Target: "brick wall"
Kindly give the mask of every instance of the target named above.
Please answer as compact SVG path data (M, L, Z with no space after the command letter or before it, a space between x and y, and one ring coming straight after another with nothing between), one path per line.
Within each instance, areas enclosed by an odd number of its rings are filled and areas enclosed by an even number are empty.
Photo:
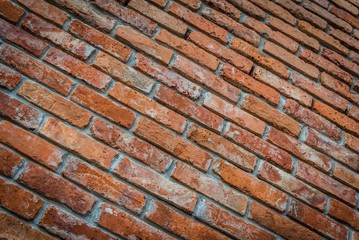
M359 22L359 2L354 0L60 0L0 0L0 239L11 239L185 239L359 239Z

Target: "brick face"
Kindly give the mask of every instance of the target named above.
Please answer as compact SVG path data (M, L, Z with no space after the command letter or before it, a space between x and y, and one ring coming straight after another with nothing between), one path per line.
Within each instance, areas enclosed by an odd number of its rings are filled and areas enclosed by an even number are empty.
M328 239L359 240L359 66L359 3L355 0L86 0L0 0L0 239L36 240L41 239L254 239Z

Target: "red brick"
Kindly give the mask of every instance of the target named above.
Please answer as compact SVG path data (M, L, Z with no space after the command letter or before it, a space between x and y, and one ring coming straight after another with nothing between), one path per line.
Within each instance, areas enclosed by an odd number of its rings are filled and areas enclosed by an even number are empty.
M307 108L303 107L296 102L290 99L287 99L285 103L284 108L285 113L286 113L294 118L299 121L303 122L309 126L312 127L318 131L329 136L337 141L339 141L341 136L341 130L336 126L329 121Z
M143 0L133 0L127 5L130 7L158 23L162 25L169 30L174 32L182 36L186 33L187 29L187 25L183 23L183 22L163 11L152 5L148 3Z
M328 193L335 196L353 206L355 205L356 199L356 193L354 189L350 188L335 180L329 176L317 170L302 162L298 162L297 170L295 175L299 178L308 183L315 186L324 192Z
M347 223L351 226L356 229L359 229L359 215L358 211L357 211L343 203L335 199L331 199L330 201L329 210L328 214L336 219Z
M305 49L300 53L300 57L312 63L322 69L326 71L330 74L343 80L344 82L349 83L351 82L351 75L344 71L333 63L318 55L309 50Z
M173 240L176 239L159 230L137 218L119 209L107 204L103 204L101 208L101 214L98 223L101 226L117 234L122 236L126 239L137 239L160 240Z
M171 177L187 186L192 189L194 189L199 192L205 195L219 203L237 212L244 216L248 201L246 196L224 185L220 182L206 176L206 175L183 163L178 161L172 174Z
M246 95L242 103L242 108L250 112L258 117L263 119L271 124L275 127L279 128L285 132L295 136L299 136L301 129L300 125L296 121L285 114L272 107L268 104L261 100L251 95Z
M139 53L136 53L135 68L150 76L154 78L171 88L172 88L186 96L193 99L198 99L202 91L201 87L192 82L173 71L172 71L150 59Z
M0 205L5 208L15 213L23 218L27 220L31 220L35 218L43 204L42 200L32 193L24 189L23 189L16 185L8 182L0 178Z
M331 61L337 65L342 67L346 69L346 70L355 74L359 75L359 65L356 64L349 60L348 60L341 55L332 50L327 48L323 48L322 55L323 56Z
M288 198L286 194L253 176L220 159L217 159L213 166L213 171L220 176L222 181L232 186L240 191L245 193L252 197L277 210L281 212L285 211L286 203Z
M222 70L221 75L234 85L239 87L249 92L251 92L261 97L266 99L275 105L279 103L279 98L280 96L278 92L272 88L266 85L259 82L248 75L244 73L232 66L228 64L224 64L222 68Z
M281 33L281 32L273 30L268 26L261 22L253 18L246 16L242 21L244 25L245 25L254 30L264 37L280 45L288 50L293 53L297 51L299 45L293 40Z
M32 11L45 18L61 26L64 24L69 17L69 15L65 12L55 6L50 4L45 1L41 0L19 0L18 2L28 8Z
M65 205L74 211L81 214L85 214L90 211L95 201L95 198L83 190L82 190L73 184L65 180L59 176L39 166L29 162L25 169L21 174L18 180L20 183L28 187L43 196L51 200L54 200L60 203Z
M218 77L211 72L199 66L185 58L181 56L177 56L177 57L173 65L173 68L180 72L185 76L189 78L194 80L195 82L205 86L209 88L218 93L224 97L232 101L233 102L237 102L239 98L240 90L222 79Z
M196 214L196 218L198 218L217 228L230 234L236 238L247 239L253 239L251 240L260 239L276 239L275 236L260 228L251 224L229 212L216 206L216 205L212 203L207 200L202 200L199 204L199 208Z
M334 107L344 112L347 107L348 101L331 91L325 88L320 84L316 83L312 81L306 77L296 72L294 72L292 82L297 86L316 96L320 99Z
M40 82L53 89L57 92L61 94L66 96L70 92L73 82L67 77L38 61L26 54L11 46L7 44L0 45L0 59L11 67L16 69L26 75Z
M359 152L359 138L354 137L353 135L347 134L346 133L345 146L357 152L358 154Z
M230 3L226 1L220 0L204 0L204 1L207 5L216 9L226 14L226 16L230 16L232 18L236 20L239 19L241 12L240 10ZM195 0L200 3L201 1L199 0ZM198 8L200 7L198 3ZM203 8L206 9L206 8L207 7ZM190 1L192 0L188 0Z
M333 177L347 185L348 185L351 187L352 187L357 190L359 189L359 178L357 177L355 172L338 163L337 162L333 171Z
M168 0L150 0L151 2L161 7L165 7L166 3L167 5Z
M188 138L196 143L201 146L215 153L247 171L253 171L256 163L256 156L241 147L208 130L201 128L197 125L193 124L190 128L186 138Z
M254 45L254 46L258 46L259 45L260 37L257 33L247 28L238 22L238 17L234 20L232 19L228 16L211 8L205 6L201 10L201 14L208 19L215 23L231 32L233 34L237 36L247 42Z
M5 144L14 149L22 153L37 162L53 170L55 170L62 161L62 157L64 156L65 152L57 147L51 144L39 137L16 126L11 123L3 120L0 124L0 141Z
M28 14L22 23L22 27L30 31L34 34L39 36L49 41L63 49L70 52L74 54L82 59L87 59L90 55L93 52L94 48L82 41L74 37L68 33L53 25L47 22L32 14Z
M156 40L165 44L173 48L188 57L196 62L205 66L212 70L216 70L219 63L219 59L212 55L190 42L188 42L184 39L178 37L172 34L166 30L162 29L156 37Z
M147 116L173 130L179 133L183 133L186 123L186 119L182 116L175 112L165 107L151 99L132 89L120 83L116 83L116 85L110 90L109 95L115 99Z
M22 85L18 91L18 94L33 104L43 109L76 126L83 128L88 124L91 118L91 114L75 104L57 95L35 83L28 81L22 84Z
M105 90L111 81L111 77L103 73L81 61L55 48L51 48L46 55L44 59L47 62L53 65L74 77L83 81L87 84L99 89Z
M114 170L115 174L128 181L140 187L145 189L156 196L170 203L186 212L191 213L193 212L197 199L197 194L190 190L177 183L173 182L154 172L132 161L125 157Z
M40 134L45 136L60 145L68 149L90 161L95 163L103 167L108 168L112 160L117 154L117 152L105 146L74 129L53 118L48 118L40 130Z
M120 25L116 30L116 37L128 43L135 48L144 52L160 61L165 64L168 64L173 54L173 51L167 48L160 45L151 39L129 27L124 25Z
M264 46L264 52L268 53L279 59L295 69L316 80L319 74L319 70L315 67L311 65L306 63L298 57L271 42L267 41Z
M154 81L130 67L114 58L104 52L100 52L96 57L94 61L93 65L112 76L117 80L126 84L134 87L148 94L152 88Z
M28 240L39 240L37 239L46 240L55 240L55 238L48 235L37 230L36 230L29 225L22 222L15 218L8 215L3 212L0 212L0 237L6 239Z
M339 41L330 36L326 33L314 27L308 23L304 21L299 21L298 24L298 28L303 32L315 38L316 38L324 44L332 47L338 51L343 54L348 54L348 49L342 45L341 45Z
M113 121L126 128L130 128L135 119L135 115L132 111L125 107L117 104L109 99L104 97L101 95L81 85L76 88L75 92L71 95L71 100L76 102L93 111L103 116L112 121Z
M9 177L13 177L20 166L23 163L24 159L12 151L9 150L0 146L0 174Z
M356 28L358 28L359 26L359 20L347 12L341 9L331 5L330 12L342 19L346 22L350 24Z
M337 0L339 1L332 2L339 7L344 9L349 12L353 15L355 16L358 15L358 11L359 12L357 7L356 7L352 4L347 1L341 0ZM355 3L356 6L358 6L358 3Z
M311 129L309 129L308 135L306 141L307 144L324 152L328 155L353 168L357 170L359 170L359 155L358 155L343 147L338 144L315 131Z
M256 66L252 72L252 76L256 79L272 87L287 97L292 98L296 100L302 104L308 107L310 107L312 103L312 97L308 94L295 87L283 79L262 68L258 66Z
M279 19L275 18L276 17L269 16L268 21L268 25L273 28L283 33L289 37L295 40L309 48L316 51L319 50L319 42L315 39L306 35L306 34L288 24L285 23Z
M181 3L190 8L193 10L196 10L200 8L201 4L201 0L179 0ZM168 1L166 0L165 0L166 2Z
M67 163L62 173L65 177L78 184L90 190L90 191L98 193L101 196L109 200L134 212L139 213L142 211L145 204L146 196L141 193L134 188L120 181L96 168L91 166L80 160L75 158L71 158Z
M342 225L334 221L323 214L313 209L298 201L293 199L290 206L288 214L290 217L295 219L316 230L330 238L335 239L347 239L348 229Z
M131 49L120 42L85 24L78 20L75 20L70 23L69 27L69 31L78 35L91 44L103 50L117 58L122 61L126 62L131 54Z
M227 43L227 38L228 32L224 29L204 18L195 13L179 4L175 2L173 2L170 6L168 11L188 23L193 25L197 28L207 33L211 36L215 38L223 43Z
M234 0L236 1L230 0L231 3L235 5L235 6L249 15L261 20L265 18L266 14L265 12L258 7L247 0Z
M322 7L326 9L329 7L329 1L325 0L313 0L313 2L314 2ZM301 2L302 1L300 0L296 2L300 2L299 1Z
M283 169L289 173L292 169L292 161L290 156L288 153L277 147L260 138L234 124L228 123L226 128L224 132L224 137L230 139L252 151L256 154L275 164L280 166Z
M348 111L348 115L353 118L357 120L359 120L359 107L355 106L356 105L351 105Z
M89 225L89 224L64 212L53 206L49 206L40 221L39 225L51 233L64 239L93 239L112 240L116 239L98 229Z
M130 134L123 131L119 128L113 125L96 118L91 128L91 132L92 136L104 142L114 148L117 149L142 162L154 169L160 172L164 172L172 162L172 157L150 144Z
M203 107L198 105L192 101L186 98L163 86L160 86L155 93L154 98L159 102L183 114L188 117L193 119L201 123L215 131L220 132L223 127L223 119L217 115L211 112Z
M0 15L13 22L18 22L24 14L25 12L23 9L9 1L10 0L0 0Z
M207 93L203 102L203 106L211 110L220 115L224 118L229 120L253 132L258 135L261 135L263 132L265 127L265 123L259 119L251 115L232 104L227 102L224 100L210 93Z
M0 63L0 86L5 88L9 90L13 90L19 84L22 77L21 74L18 73L12 69Z
M252 60L258 64L268 69L273 72L277 73L280 76L286 79L289 77L289 72L285 65L280 62L277 60L267 56L264 56L258 49L242 40L238 38L233 38L232 42L230 47L235 50Z
M224 239L229 239L221 234L211 229L206 226L195 221L185 216L178 213L174 210L163 204L157 201L152 201L149 206L149 208L144 217L171 232L184 239L192 239L196 240L207 239L215 240Z
M9 118L22 126L31 130L38 128L43 117L43 115L38 111L30 106L23 103L13 97L10 96L2 92L0 92L0 116L3 116Z
M313 110L328 119L333 122L337 125L349 131L358 136L359 128L359 123L332 108L327 105L315 100L313 103Z
M329 27L327 33L337 39L341 41L342 43L343 44L352 48L355 48L358 52L359 48L359 41L353 37L339 30L332 27Z
M153 143L159 147L174 155L179 158L189 163L197 168L205 171L208 169L210 162L212 158L209 154L195 146L189 142L184 140L178 136L171 132L159 126L153 122L146 118L142 117L136 127L134 131L135 134Z
M303 200L312 206L321 210L323 210L325 206L326 199L326 195L292 176L291 174L285 172L274 166L269 164L270 163L263 162L258 174L258 177L268 182L299 199Z
M108 12L116 16L123 21L135 27L141 31L148 35L153 35L157 27L157 24L151 20L137 12L133 10L121 5L118 1L114 0L105 0L107 1L99 0L94 0L90 3L92 3Z
M0 37L13 43L23 48L33 54L39 57L44 51L48 44L28 33L18 28L13 25L2 19L0 19Z

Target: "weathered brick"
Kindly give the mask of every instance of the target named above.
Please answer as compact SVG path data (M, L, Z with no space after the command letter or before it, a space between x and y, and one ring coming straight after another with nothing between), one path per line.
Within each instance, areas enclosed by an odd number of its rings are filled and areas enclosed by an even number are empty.
M348 47L353 48L358 51L359 49L359 41L353 37L339 30L332 27L329 27L327 33L337 39L340 40L341 43Z
M145 189L153 194L158 197L189 213L193 212L197 199L197 194L190 190L177 183L170 181L162 176L132 161L127 158L124 158L115 169L114 172L120 177L140 187Z
M18 127L7 121L2 121L0 124L0 141L5 144L14 149L22 153L37 162L53 170L55 170L62 161L62 157L64 156L65 152L57 147L49 143L45 140Z
M199 169L206 171L208 168L211 160L211 156L206 152L200 149L188 141L183 140L183 139L171 132L163 128L146 118L141 117L138 123L135 128L134 132L136 135L149 141L179 158L189 163Z
M107 234L83 221L68 214L51 205L51 206L47 208L39 224L40 226L44 228L51 233L64 239L77 239L75 238L92 239L114 240L116 239Z
M95 163L103 167L108 168L112 160L117 154L117 152L109 148L74 129L53 118L48 118L40 130L40 134L45 136L60 145L68 149L90 161Z
M65 177L90 190L97 193L103 197L109 200L134 212L139 213L142 211L146 200L146 196L138 191L132 187L120 181L96 168L91 166L80 160L75 158L71 158L67 163L62 173Z
M209 6L215 8L215 9L224 13L232 18L236 20L239 19L241 12L240 10L230 3L226 1L220 0L204 0L205 3ZM199 0L195 0L200 3L201 1ZM200 4L197 5L199 6L195 9L198 9ZM188 0L186 1L190 1L192 0Z
M30 31L34 34L39 36L49 41L63 49L72 53L82 59L87 59L90 55L93 52L94 48L82 41L74 37L68 33L59 28L32 14L28 14L22 23L22 27Z
M195 217L217 228L230 234L236 238L247 239L253 239L251 240L260 239L276 239L275 236L260 228L239 218L233 214L225 210L218 207L214 204L207 200L202 200L199 204L198 210Z
M114 87L110 90L109 95L115 99L132 108L136 110L171 129L181 134L184 131L186 123L186 118L171 110L165 107L151 99L132 89L118 82Z
M224 97L232 101L233 102L237 102L239 97L240 91L239 89L220 78L215 75L211 72L203 68L196 64L181 56L178 56L173 64L173 68L180 72L185 76L192 79L196 82L209 88L218 93Z
M96 118L91 128L91 132L92 136L104 142L112 147L117 149L142 162L156 170L160 172L164 172L172 162L172 157L150 144L130 134L123 131L119 128L113 125Z
M211 239L215 240L224 239L229 239L221 234L211 229L204 225L194 221L195 220L190 219L185 216L178 213L174 210L163 204L157 201L152 201L149 206L149 208L145 215L145 218L165 228L165 229L174 233L178 236L185 239L194 239L198 240L205 239Z
M238 168L220 159L217 159L213 166L213 171L221 177L221 180L227 183L240 191L245 193L271 207L276 209L281 212L285 211L286 203L288 198L286 194L279 190L262 181Z
M166 3L167 5L168 0L150 0L151 2L161 7L165 7ZM185 1L187 1L185 0L183 0ZM190 0L187 0L188 1Z
M135 119L135 116L133 112L127 108L123 106L119 105L107 98L106 98L92 90L91 90L81 85L76 88L75 92L71 95L71 100L76 102L93 111L105 117L110 120L115 122L126 128L130 128Z
M359 178L357 178L356 173L353 171L342 165L338 163L336 163L336 164L333 171L333 177L342 182L357 190L359 189Z
M6 181L0 178L0 205L5 208L15 213L23 218L27 220L31 220L35 218L43 204L42 200L32 193L16 185Z
M176 36L164 29L162 29L156 37L156 40L168 45L196 62L205 66L211 69L212 70L216 70L219 63L219 59L205 51L194 44Z
M43 117L43 115L37 110L28 105L25 104L15 98L8 95L2 92L0 92L0 116L3 116L8 118L14 121L22 126L31 130L38 128Z
M359 228L359 214L358 212L347 205L335 199L330 199L330 202L328 214L333 217L341 221L345 222L354 228L358 230Z
M173 54L173 51L161 45L160 45L151 39L129 27L124 25L120 25L116 30L116 37L128 43L135 48L144 52L152 56L158 60L165 64L168 64Z
M227 102L224 100L211 93L206 93L205 100L204 98L203 106L211 110L220 115L224 118L229 120L253 132L258 135L261 135L263 132L265 127L265 123L259 119L251 115L232 104Z
M357 120L359 120L359 107L355 106L356 105L351 105L347 113L348 113L349 116Z
M8 177L12 177L16 174L15 173L21 165L23 163L24 159L12 151L0 146L0 174Z
M187 137L191 140L203 147L218 154L219 155L224 158L247 171L253 171L256 163L256 156L239 146L210 131L200 127L194 124L190 128Z
M75 104L57 95L35 83L29 81L25 81L22 85L17 93L28 101L49 112L70 123L83 129L89 122L91 118L91 114Z
M217 132L220 132L223 127L223 119L217 115L208 110L203 107L198 105L192 101L186 98L163 86L160 86L156 91L154 97L156 100L172 109L176 110L176 111L180 112L186 116L198 121L208 127Z
M0 45L0 59L11 67L16 69L26 75L40 82L53 89L59 93L66 96L70 92L73 82L69 78L38 61L26 54L11 46L7 44Z
M345 145L347 147L357 152L358 154L359 152L359 138L357 138L350 134L346 134Z
M201 0L179 0L181 3L190 8L193 10L196 10L200 8L201 4ZM166 1L167 3L167 0Z
M148 94L152 88L154 81L130 67L114 58L104 52L100 52L96 57L94 61L93 65L112 76L117 80L126 84L134 87Z
M0 15L11 21L15 23L19 21L24 14L25 12L23 9L9 1L10 0L0 0Z
M265 56L256 48L242 40L238 38L234 38L231 43L230 47L235 50L252 60L258 64L276 73L280 76L286 79L289 77L289 72L285 65L280 62L277 60L267 56Z
M357 29L359 26L359 20L352 15L345 11L340 8L338 8L332 5L329 11L338 17L342 19L346 22L350 24Z
M352 4L347 1L341 0L337 0L339 1L332 2L339 7L344 9L349 12L353 15L355 16L358 15L358 11L359 12L357 7L356 7ZM356 6L358 6L358 3L355 3Z
M98 221L99 225L113 232L122 236L127 239L131 239L132 238L137 239L160 240L174 240L174 238L148 224L137 218L119 209L107 204L102 204L101 209L101 214Z
M345 68L346 70L358 75L359 75L359 65L358 65L347 59L343 57L343 56L328 48L323 48L322 52L322 56L323 56L331 61L337 65Z
M265 12L255 5L249 1L247 0L230 0L231 3L241 10L250 15L256 18L261 20L265 18L266 14Z
M13 90L19 84L22 77L21 74L18 73L12 69L0 63L0 86L8 89L9 90Z
M82 190L73 184L65 180L59 176L39 166L29 162L24 170L21 174L18 180L20 183L28 187L43 196L51 200L54 200L65 205L76 212L81 214L85 214L90 211L95 201L95 198L83 190Z

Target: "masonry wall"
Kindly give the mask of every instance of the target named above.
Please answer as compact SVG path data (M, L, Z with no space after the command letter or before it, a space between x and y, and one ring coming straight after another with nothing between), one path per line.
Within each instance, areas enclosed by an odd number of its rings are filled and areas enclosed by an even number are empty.
M266 239L359 239L359 79L359 25L357 0L164 0L0 0L0 239L99 239Z

